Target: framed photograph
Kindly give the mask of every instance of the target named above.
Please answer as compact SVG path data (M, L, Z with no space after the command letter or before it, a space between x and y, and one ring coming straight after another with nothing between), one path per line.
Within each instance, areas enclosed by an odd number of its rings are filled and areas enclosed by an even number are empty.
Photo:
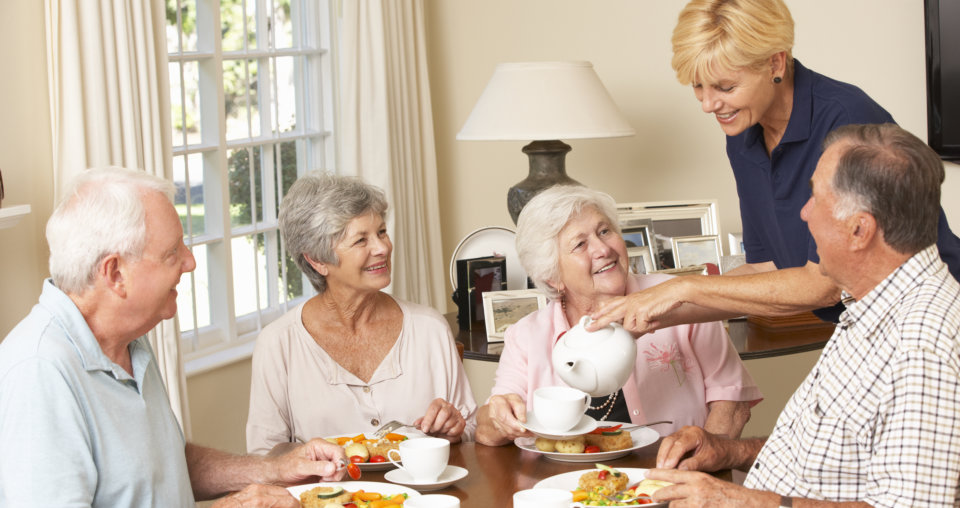
M650 232L652 253L656 270L676 268L671 238L687 236L719 235L719 224L716 199L705 200L623 203L617 205L619 222L622 230L626 230L633 224L638 224L646 218L651 224Z
M648 273L656 269L656 263L655 263L657 252L656 245L654 241L655 235L652 219L642 218L620 218L621 234L629 251L631 248L640 247L646 247L649 251L649 258L654 264L653 268L647 270L647 272L637 272L640 273Z
M650 246L638 247L628 247L627 252L629 259L629 264L630 272L636 274L646 274L655 271L652 252Z
M742 233L728 233L728 246L730 255L745 254L745 251L743 241L743 237Z
M507 289L507 267L506 258L499 256L483 257L457 260L457 273L458 285L454 297L458 307L458 322L461 330L483 329L484 313L482 294L489 291L502 291Z
M697 265L707 265L708 273L720 273L721 246L719 236L715 235L703 235L697 236L675 237L671 239L676 269Z
M488 342L502 342L505 330L510 326L529 314L546 306L547 302L546 296L540 290L527 290L493 291L483 293L484 320Z

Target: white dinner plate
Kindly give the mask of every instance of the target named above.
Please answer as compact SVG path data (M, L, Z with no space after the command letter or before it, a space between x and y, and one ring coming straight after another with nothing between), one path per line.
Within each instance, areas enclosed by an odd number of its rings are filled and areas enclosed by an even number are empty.
M506 258L507 270L507 290L527 289L527 275L520 263L515 244L516 233L507 227L491 226L475 230L462 239L454 251L449 267L449 273L453 290L457 289L456 270L456 261L460 259L467 259L497 255L501 255Z
M581 470L558 474L542 480L533 486L536 488L554 488L572 491L577 489L580 477L584 474L596 470L594 469ZM644 479L647 469L639 468L616 468L619 472L627 474L629 481L628 483L633 483ZM623 505L626 506L636 506L645 508L656 507L665 507L669 503L654 503L656 504L632 505ZM573 503L572 507L587 506L580 503Z
M468 475L468 471L464 468L452 465L448 465L435 482L418 482L413 479L408 472L402 469L398 469L385 473L384 478L389 481L395 483L402 484L420 491L430 491L442 489L460 480Z
M307 484L288 487L287 490L295 497L299 499L301 493L319 486L340 486L345 490L351 492L362 490L366 492L374 492L386 495L407 494L408 497L419 497L421 494L415 490L401 485L396 485L391 483L377 482L353 481L346 481L342 482L326 482Z
M583 415L577 425L565 432L560 432L548 429L539 422L532 411L527 413L526 419L526 423L522 424L527 430L540 437L548 439L563 439L590 432L597 427L597 421L588 415Z
M381 463L372 463L368 462L364 463L357 463L361 471L383 471L393 469L396 467L388 460ZM394 433L403 435L410 439L421 437L425 437L427 435L416 429L410 429L406 432L396 432ZM333 438L344 437L342 434L337 436L333 436Z
M606 452L586 453L572 453L546 452L538 450L535 445L535 438L523 437L515 439L515 443L520 449L540 454L549 459L564 462L587 463L607 461L623 457L636 450L656 442L660 437L659 433L647 426L626 431L630 433L633 443L632 447L626 449ZM619 422L597 422L605 425L610 424L615 425Z

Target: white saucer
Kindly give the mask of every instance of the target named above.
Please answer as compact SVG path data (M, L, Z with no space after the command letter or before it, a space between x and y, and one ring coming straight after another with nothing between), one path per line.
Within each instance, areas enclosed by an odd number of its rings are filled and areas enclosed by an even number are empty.
M419 491L430 491L442 489L467 476L468 472L465 468L451 465L448 465L438 478L436 482L426 482L426 483L414 481L408 472L402 469L395 469L384 474L384 479L394 483L405 485L413 488Z
M536 418L533 412L528 412L526 417L527 421L523 426L535 435L548 439L563 439L590 432L597 427L597 421L585 413L575 427L563 432L546 429Z

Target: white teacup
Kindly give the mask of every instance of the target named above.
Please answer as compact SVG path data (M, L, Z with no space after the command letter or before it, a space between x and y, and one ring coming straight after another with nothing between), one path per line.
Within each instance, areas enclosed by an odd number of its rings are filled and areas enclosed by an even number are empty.
M516 492L513 496L513 508L568 508L573 501L572 494L570 491L552 488L535 488Z
M429 437L404 440L399 445L399 451L392 449L387 454L391 463L409 474L415 483L429 483L436 482L447 466L449 457L450 442L444 439ZM392 453L398 453L402 464L394 460Z
M552 386L538 388L533 394L533 411L538 422L545 430L555 432L565 432L576 426L583 416L588 407L591 400L589 395L579 390L563 386Z
M404 508L460 508L460 500L454 496L441 494L432 494L408 498L404 503Z

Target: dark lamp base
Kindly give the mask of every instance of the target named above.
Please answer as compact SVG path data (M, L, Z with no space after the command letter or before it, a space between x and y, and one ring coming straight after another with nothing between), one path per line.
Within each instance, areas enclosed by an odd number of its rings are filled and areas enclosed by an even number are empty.
M535 141L525 146L522 151L528 154L529 160L529 173L527 177L510 188L507 194L507 206L512 219L515 225L521 211L528 201L541 191L555 185L563 184L570 185L583 185L568 176L565 171L565 155L572 149L569 145L557 140Z

